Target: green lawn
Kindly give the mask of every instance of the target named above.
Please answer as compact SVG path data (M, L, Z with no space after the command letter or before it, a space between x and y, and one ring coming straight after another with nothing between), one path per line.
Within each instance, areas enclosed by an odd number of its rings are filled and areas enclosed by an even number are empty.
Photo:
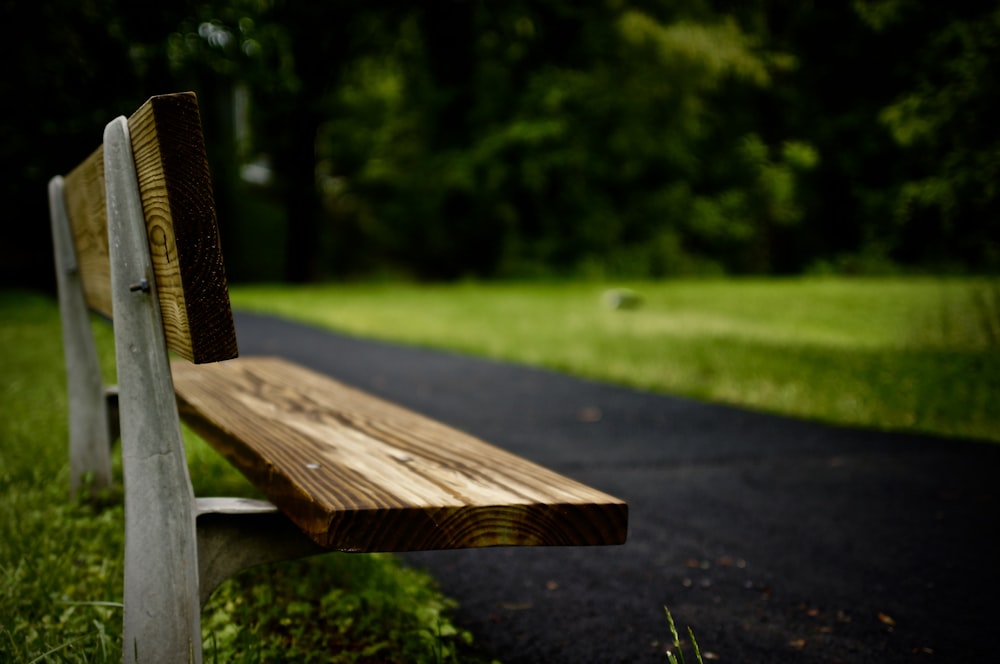
M1000 290L986 280L918 278L868 279L817 278L777 280L692 280L621 284L641 294L643 305L633 310L613 310L602 304L603 285L583 283L418 285L360 284L307 287L238 286L230 292L236 308L271 312L359 335L456 350L530 364L640 388L848 425L1000 440Z

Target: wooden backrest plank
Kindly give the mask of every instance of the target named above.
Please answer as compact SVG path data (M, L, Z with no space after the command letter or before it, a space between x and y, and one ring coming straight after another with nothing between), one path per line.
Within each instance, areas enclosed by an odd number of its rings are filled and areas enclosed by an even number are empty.
M168 348L196 364L234 358L238 352L218 232L212 188L196 97L192 92L151 97L128 121L155 280ZM64 178L66 205L73 231L78 263L88 307L112 318L103 153L100 147Z
M105 187L103 149L99 148L64 178L64 195L76 252L76 262L88 307L110 318L112 314L107 226L105 202Z

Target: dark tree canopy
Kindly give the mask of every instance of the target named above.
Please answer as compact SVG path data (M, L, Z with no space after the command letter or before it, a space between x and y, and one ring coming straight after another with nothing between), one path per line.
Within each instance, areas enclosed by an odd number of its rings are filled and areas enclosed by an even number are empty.
M304 3L281 0L136 4L45 0L2 5L4 24L19 35L3 41L5 113L0 134L9 174L3 185L13 207L28 216L28 244L0 248L3 283L38 285L52 282L44 185L98 144L103 123L158 93L193 88L201 100L229 269L234 279L310 280L383 274L431 279L549 276L656 277L681 274L891 270L993 272L1000 268L1000 95L992 74L1000 68L1000 10L966 0L939 4L900 0L827 3L623 1L581 4L556 0Z

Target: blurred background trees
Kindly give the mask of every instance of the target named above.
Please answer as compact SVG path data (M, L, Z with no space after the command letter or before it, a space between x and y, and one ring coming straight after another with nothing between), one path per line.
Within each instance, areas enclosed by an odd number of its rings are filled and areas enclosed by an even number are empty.
M993 73L1000 70L1000 6L967 1L856 0L852 3L625 0L579 3L562 0L482 0L292 2L288 0L185 1L141 7L118 0L4 2L4 116L0 126L9 214L28 244L9 235L0 252L4 284L51 282L45 183L96 147L107 119L133 110L152 94L192 88L200 98L230 276L236 280L290 280L382 276L428 279L555 277L657 277L688 274L794 274L806 271L871 272L883 271L996 272L1000 265L1000 128L1000 98Z

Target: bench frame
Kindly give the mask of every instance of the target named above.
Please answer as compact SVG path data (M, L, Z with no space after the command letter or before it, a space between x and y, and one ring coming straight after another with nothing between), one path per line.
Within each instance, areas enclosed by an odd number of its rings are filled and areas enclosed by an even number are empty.
M67 373L69 415L71 491L104 489L112 484L111 445L119 435L129 443L122 445L125 515L124 662L176 661L176 653L187 652L189 661L201 662L200 609L213 590L226 578L252 566L327 552L307 537L269 502L239 498L195 498L189 475L147 239L127 120L121 116L106 126L103 147L109 237L118 239L109 243L118 388L104 385L77 263L61 175L50 180L49 197Z
M106 126L101 147L66 177L53 177L48 190L67 373L71 492L98 491L112 484L111 445L121 438L125 515L123 662L202 662L200 611L212 591L227 577L252 566L339 550L362 551L542 544L551 545L622 544L627 534L627 504L415 414L406 423L431 424L438 443L458 461L443 468L472 495L499 470L546 487L540 494L518 481L511 503L489 491L486 502L406 502L389 493L386 503L367 504L346 492L346 502L322 505L352 523L330 525L331 531L311 532L287 494L264 492L287 512L266 501L237 498L195 498L189 474L180 423L179 396L187 419L199 412L178 389L187 371L169 361L170 350L195 364L235 358L237 350L194 94L154 96L130 118L118 117ZM104 386L90 320L91 309L113 320L118 387ZM186 164L192 154L203 168L188 182L167 182L150 194L150 170L156 171L160 160ZM399 518L412 518L436 538L366 537L365 533L399 524ZM425 473L423 449L409 448L414 458L401 453L391 461ZM351 390L332 381L321 383L338 410ZM366 404L397 417L411 417L392 404L370 400ZM384 523L356 515L384 509L392 517ZM284 380L315 383L303 373L283 374ZM156 104L183 110L157 117ZM168 154L174 142L192 142L177 154ZM348 474L330 478L343 492ZM218 403L216 408L232 414L231 404ZM267 474L279 471L266 456ZM169 219L174 212L200 218ZM470 464L470 455L490 463ZM180 127L168 126L179 117Z

